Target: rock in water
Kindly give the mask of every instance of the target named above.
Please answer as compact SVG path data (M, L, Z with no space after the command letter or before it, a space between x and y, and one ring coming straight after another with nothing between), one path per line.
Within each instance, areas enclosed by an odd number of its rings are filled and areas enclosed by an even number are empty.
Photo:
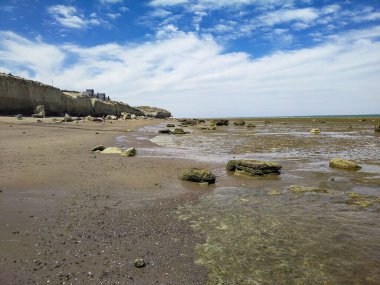
M175 128L175 129L172 133L177 135L178 134L186 134L182 128Z
M375 130L374 128L375 132L380 132L380 125L375 126Z
M174 128L176 126L173 124L167 124L166 127L169 127Z
M136 154L137 153L135 148L134 147L130 148L120 154L123 156L129 157L131 156L135 156Z
M339 158L334 158L330 160L329 165L330 167L344 169L357 170L362 168L356 163L355 162Z
M267 174L280 174L280 171L282 167L280 164L272 162L259 161L255 160L230 160L227 164L226 169L229 171L233 171L250 176L261 176Z
M99 145L94 147L90 150L94 152L95 151L101 151L105 150L105 148L103 145Z
M135 259L134 263L135 267L140 268L142 268L146 266L146 263L144 259L138 258L140 259Z
M180 171L179 175L179 179L187 181L203 183L214 184L215 182L216 176L210 171L206 169L195 168L191 168L189 169L185 169Z
M318 129L313 129L309 131L311 132L309 133L315 134L319 134L322 132Z
M66 113L63 120L65 121L63 122L72 122L73 120L73 118L69 115Z
M164 130L159 130L158 133L163 134L169 134L172 132L168 129L162 129Z
M120 148L116 147L109 147L107 148L106 148L100 153L105 154L121 154L122 152L122 150Z
M234 125L240 126L244 126L245 125L245 121L243 120L238 120L240 121L236 121L235 120Z

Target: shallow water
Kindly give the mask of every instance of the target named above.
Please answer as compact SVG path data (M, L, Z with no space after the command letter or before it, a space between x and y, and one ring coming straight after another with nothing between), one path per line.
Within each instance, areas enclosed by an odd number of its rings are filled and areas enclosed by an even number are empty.
M311 120L302 122L296 121L268 124L256 121L257 128L238 127L231 125L227 127L218 127L216 131L202 131L197 128L188 128L191 134L178 136L170 135L156 135L150 140L158 146L139 148L141 156L175 157L213 163L212 171L217 175L217 186L209 191L197 205L186 205L177 211L178 218L190 221L193 227L205 236L206 242L196 247L197 263L205 265L209 270L209 284L380 284L380 188L380 137L375 133L371 124L350 120L335 122L320 123ZM254 178L238 177L225 171L225 163L232 158L260 159L280 162L283 166L282 175ZM354 160L362 166L361 171L334 170L327 164L332 157L340 157ZM148 137L157 132L162 126L142 128L139 135ZM311 192L292 192L292 185L313 187ZM352 192L360 193L366 203L361 204L352 197ZM317 136L308 132L313 128L319 128L323 132Z

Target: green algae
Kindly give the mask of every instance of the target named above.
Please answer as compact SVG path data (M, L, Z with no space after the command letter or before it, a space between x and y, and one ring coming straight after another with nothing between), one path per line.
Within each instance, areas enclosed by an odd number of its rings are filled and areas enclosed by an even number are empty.
M356 192L351 192L346 195L348 195L350 199L347 203L350 204L358 206L362 208L366 208L375 205L376 203L380 203L380 198L375 196L370 196L362 195Z
M293 185L289 187L289 189L290 191L296 193L316 192L321 193L328 193L329 191L328 189L320 187L309 187L297 185Z

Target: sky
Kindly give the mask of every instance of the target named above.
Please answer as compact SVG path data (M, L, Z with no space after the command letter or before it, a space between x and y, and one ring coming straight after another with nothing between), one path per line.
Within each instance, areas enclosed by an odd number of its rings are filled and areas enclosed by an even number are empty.
M114 100L126 102L133 106L146 105L167 108L175 117L233 117L380 114L380 0L351 1L307 0L90 0L83 1L67 0L0 0L0 71L51 84L62 89L83 91L90 88L107 94Z

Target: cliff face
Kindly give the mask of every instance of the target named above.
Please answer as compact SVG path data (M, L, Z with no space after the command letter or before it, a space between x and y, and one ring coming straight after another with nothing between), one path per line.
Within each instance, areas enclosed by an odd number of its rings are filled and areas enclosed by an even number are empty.
M66 93L57 88L34 81L0 73L0 114L16 114L20 113L26 115L31 115L37 105L44 105L46 114L49 115L62 115L66 113L77 116L93 115L91 116L114 115L120 116L123 111L143 117L144 113L121 102L102 101L81 96L79 93Z
M170 112L164 109L154 107L146 106L140 106L135 108L143 112L145 116L149 117L160 118L168 118L172 116Z

